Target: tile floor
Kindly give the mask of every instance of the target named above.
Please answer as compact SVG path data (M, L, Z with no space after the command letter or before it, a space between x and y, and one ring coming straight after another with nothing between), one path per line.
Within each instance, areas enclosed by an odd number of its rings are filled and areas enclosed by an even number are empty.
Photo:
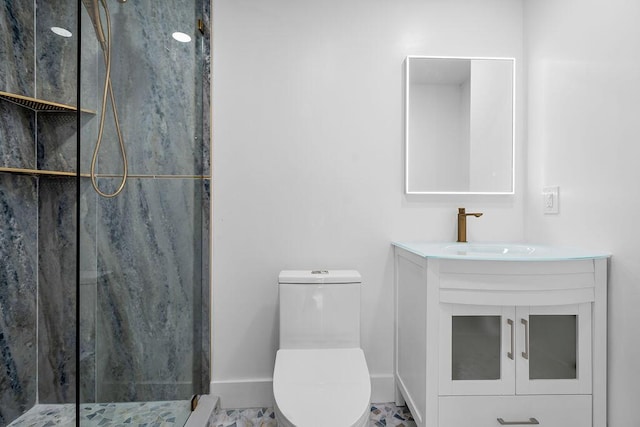
M87 404L81 405L81 425L88 427L98 426L103 427L128 426L133 427L174 427L183 426L189 416L189 401L172 401L170 402L143 402L129 403ZM8 427L43 427L56 426L71 427L75 426L75 405L37 405L12 423ZM275 415L272 408L256 408L239 410L218 410L210 419L207 427L276 427ZM369 427L415 427L416 425L407 407L396 407L393 403L372 405L371 410Z
M101 404L81 404L80 409L82 426L91 427L95 426L106 427L124 426L137 427L183 427L190 414L190 401L167 401L162 402L109 403ZM70 427L75 426L75 404L65 405L36 405L7 427L40 427L59 426Z
M219 409L213 416L209 423L208 427L276 427L275 415L272 408L256 408L254 409L232 410L233 409L225 410ZM372 405L369 426L370 427L384 427L388 426L399 427L415 427L416 425L409 411L406 407L398 407L391 403Z

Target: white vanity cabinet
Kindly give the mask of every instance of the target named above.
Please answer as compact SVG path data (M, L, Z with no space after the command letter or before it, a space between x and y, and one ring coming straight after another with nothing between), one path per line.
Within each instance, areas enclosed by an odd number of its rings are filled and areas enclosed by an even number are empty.
M539 425L547 427L606 427L606 284L607 254L557 251L552 248L536 248L532 253L515 255L443 253L402 243L395 244L395 351L394 374L398 392L397 403L406 401L418 426L441 427L496 427L502 425Z

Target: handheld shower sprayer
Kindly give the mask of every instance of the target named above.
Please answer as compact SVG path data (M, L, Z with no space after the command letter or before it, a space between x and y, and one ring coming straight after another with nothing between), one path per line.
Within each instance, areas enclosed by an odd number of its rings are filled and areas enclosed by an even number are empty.
M100 0L82 0L82 1L93 24L96 36L100 44L103 45L106 41L103 29L102 24L98 2Z
M107 198L111 198L117 196L123 190L127 180L128 172L128 165L125 147L119 120L111 79L111 19L106 0L82 0L82 1L92 21L97 39L100 44L105 63L105 78L102 97L101 110L98 134L92 157L90 175L93 188L100 195ZM103 137L105 121L105 116L108 96L110 101L122 158L123 166L123 171L121 183L114 193L109 193L104 192L98 187L96 173L96 166L98 154ZM107 30L106 37L103 29L100 6L104 9ZM122 4L127 0L119 0Z

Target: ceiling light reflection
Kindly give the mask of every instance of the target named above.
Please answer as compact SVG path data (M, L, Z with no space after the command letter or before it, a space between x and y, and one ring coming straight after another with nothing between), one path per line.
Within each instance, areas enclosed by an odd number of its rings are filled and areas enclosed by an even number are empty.
M192 40L190 36L187 34L180 32L174 32L172 35L173 38L178 41L183 43L187 43L191 41Z
M67 38L72 37L72 33L68 30L64 28L55 26L50 28L52 32L60 36Z

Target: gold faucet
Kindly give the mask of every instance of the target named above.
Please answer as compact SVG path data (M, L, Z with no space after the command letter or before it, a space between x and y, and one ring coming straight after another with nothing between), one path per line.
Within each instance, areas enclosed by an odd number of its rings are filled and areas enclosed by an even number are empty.
M467 242L466 233L466 222L467 216L472 216L479 217L483 215L483 213L466 213L465 208L458 208L458 237L457 242Z

